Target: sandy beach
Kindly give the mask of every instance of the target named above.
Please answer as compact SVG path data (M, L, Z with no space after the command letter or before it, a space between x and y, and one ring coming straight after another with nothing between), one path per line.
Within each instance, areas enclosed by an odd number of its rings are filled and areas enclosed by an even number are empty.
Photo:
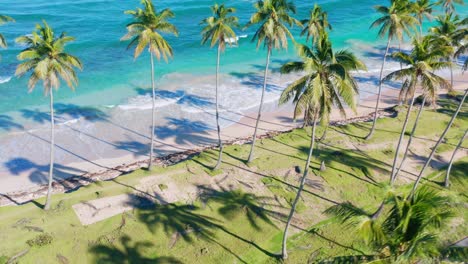
M142 162L148 159L150 109L115 109L110 115L95 109L77 109L79 120L60 120L56 132L56 148L55 181L75 176L97 174L138 162ZM2 161L0 165L0 194L5 195L17 192L36 189L47 182L49 143L48 114L41 112L31 112L32 118L43 125L38 129L16 129L4 136L0 137L0 157ZM155 147L158 157L189 150L197 150L216 145L216 132L213 124L215 116L211 104L200 104L193 107L200 110L181 116L170 115L172 111L158 112ZM222 130L223 141L230 141L251 136L254 129L257 107L241 111L234 109L222 109L221 116L223 124L228 124ZM292 118L292 105L277 106L275 98L266 104L260 127L260 134L289 130L302 125L300 120L294 122ZM366 116L374 112L376 96L375 78L374 74L356 74L360 84L367 79L368 85L360 91L360 101L356 115L348 110L347 118ZM385 86L380 107L384 109L397 104L398 86ZM295 76L285 77L275 73L270 79L271 83L282 90ZM460 75L455 77L455 89L462 90L468 88L468 75ZM331 120L336 121L345 119L337 112L333 112Z

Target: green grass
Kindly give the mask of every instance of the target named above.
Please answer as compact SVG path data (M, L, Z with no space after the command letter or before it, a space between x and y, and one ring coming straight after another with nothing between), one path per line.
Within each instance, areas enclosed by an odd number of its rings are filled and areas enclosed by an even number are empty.
M151 172L140 170L111 181L95 183L68 194L53 195L53 209L47 213L40 208L44 198L19 206L0 207L0 263L4 263L8 258L28 249L28 253L20 258L20 263L61 263L64 257L69 263L123 263L122 259L130 259L129 263L165 262L208 263L277 263L274 255L280 252L285 216L292 201L298 184L297 177L293 177L295 165L303 169L309 145L310 130L298 129L271 139L259 140L255 160L249 165L244 164L251 146L226 146L224 156L224 163L220 170L211 173L211 168L216 162L217 154L215 150L205 152L190 160L165 168L156 168ZM374 138L368 143L361 138L367 134L370 124L362 123L330 128L326 140L316 146L310 178L312 185L307 185L298 206L297 217L302 226L306 226L305 230L294 234L288 241L290 256L288 263L305 263L309 260L316 260L359 253L368 254L369 250L352 232L330 220L323 212L336 203L348 201L369 211L375 210L383 196L394 152L393 145L398 138L404 115L403 111L395 118L380 119ZM180 184L192 177L209 180L220 180L225 173L230 177L236 177L248 173L251 181L256 181L262 189L250 190L239 185L227 190L205 189L207 194L190 204L157 205L149 208L139 208L88 226L82 226L72 208L74 204L95 199L133 192L132 186L136 186L141 179L153 175L169 174L186 169L184 178L179 178ZM442 109L424 111L416 136L427 141L427 153L444 129L456 106L452 100L441 100ZM452 171L452 187L447 191L438 184L443 180L445 170L429 170L427 179L423 183L434 187L453 197L461 204L466 204L468 199L466 195L468 158L464 158L456 163ZM468 124L467 106L446 137L447 141L438 152L452 151ZM453 242L466 236L468 228L466 222L468 212L461 207L458 224L443 232L446 242ZM42 234L52 235L52 243L30 247L26 242L35 239ZM325 161L327 169L323 172L319 170L321 161ZM167 191L168 185L161 183L158 189ZM406 190L411 186L401 185L400 190ZM350 149L350 145L358 147L359 151ZM318 135L324 132L320 127ZM413 126L411 121L407 131Z

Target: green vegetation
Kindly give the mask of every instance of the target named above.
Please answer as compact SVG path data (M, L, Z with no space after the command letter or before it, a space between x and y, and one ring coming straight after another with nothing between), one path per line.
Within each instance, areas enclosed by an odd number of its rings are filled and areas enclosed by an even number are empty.
M143 263L157 260L163 263L215 263L222 259L228 262L267 263L275 262L281 248L282 229L290 208L290 200L297 190L300 176L295 168L305 162L310 141L310 130L299 129L264 140L258 149L258 159L247 167L240 157L249 151L249 146L227 146L224 150L225 159L221 169L223 173L213 177L204 171L216 163L218 154L214 149L204 152L195 158L166 168L156 168L152 171L140 170L111 181L98 182L71 193L54 195L52 210L42 211L37 204L43 204L44 198L24 205L0 208L0 232L2 241L7 241L0 250L0 255L11 257L29 248L27 253L19 259L20 263L30 263L42 258L45 262L55 262L60 258L73 263L86 261L94 263L123 263L125 258L131 263ZM395 118L380 119L374 138L368 144L363 138L369 130L371 123L357 123L339 127L330 127L327 139L319 143L311 164L312 174L308 176L293 224L295 234L288 238L289 257L288 263L320 262L337 256L372 255L375 251L357 238L356 234L323 212L332 206L346 201L368 212L375 211L388 190L387 182L393 156L383 153L395 142L399 135L398 129L404 121L401 113ZM200 188L202 194L195 200L180 201L175 204L138 208L87 226L81 224L72 208L76 203L128 193L134 193L140 181L153 177L162 178L171 174L171 179L180 186L193 179L209 182L213 179L220 182L224 179L237 185L215 188L207 186ZM441 109L427 110L420 120L420 127L432 127L418 131L415 141L426 155L453 114L457 101L450 99L440 99ZM421 183L462 205L468 201L464 194L467 185L466 170L468 159L464 158L454 163L451 175L452 185L450 189L442 189L446 168L433 169ZM443 230L442 243L447 246L466 236L468 212L462 208L454 207L456 217ZM461 128L468 124L468 116L462 114L455 122L460 126L450 129L442 146L450 145L453 150L464 132ZM26 242L43 234L50 234L53 238L51 244L40 247L30 247ZM397 182L396 192L408 192L411 182L403 179ZM322 172L318 170L323 159L328 169ZM461 111L466 112L468 108L466 103ZM171 191L170 185L165 183L169 187L165 192Z

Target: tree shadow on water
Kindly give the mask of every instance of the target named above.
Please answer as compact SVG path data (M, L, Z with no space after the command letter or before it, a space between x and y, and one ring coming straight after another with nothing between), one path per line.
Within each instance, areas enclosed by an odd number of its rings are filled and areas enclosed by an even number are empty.
M208 130L212 130L205 122L199 121L194 121L184 118L180 119L174 118L167 118L168 124L164 126L160 126L155 128L155 134L160 138L164 140L170 138L174 138L177 144L182 144L207 145L211 144L215 141L207 136L209 135Z
M90 253L94 255L94 262L100 264L167 264L177 264L182 262L172 257L146 257L143 252L146 252L152 249L154 245L148 241L144 241L132 242L130 237L125 235L120 238L120 243L123 247L118 247L111 245L98 245L92 246L89 250Z
M23 129L24 127L13 120L13 118L7 115L0 115L0 130L10 131L13 129Z

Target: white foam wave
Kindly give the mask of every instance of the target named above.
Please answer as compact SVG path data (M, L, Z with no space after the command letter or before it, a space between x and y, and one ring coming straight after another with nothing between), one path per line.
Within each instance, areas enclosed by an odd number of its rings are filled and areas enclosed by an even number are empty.
M149 96L137 96L129 99L127 104L121 105L117 107L123 110L147 110L152 109L152 98ZM178 97L169 99L162 99L160 98L155 100L155 106L156 108L160 108L175 104L184 96L180 96L182 97Z
M12 78L12 76L4 77L0 76L0 84L9 82Z

